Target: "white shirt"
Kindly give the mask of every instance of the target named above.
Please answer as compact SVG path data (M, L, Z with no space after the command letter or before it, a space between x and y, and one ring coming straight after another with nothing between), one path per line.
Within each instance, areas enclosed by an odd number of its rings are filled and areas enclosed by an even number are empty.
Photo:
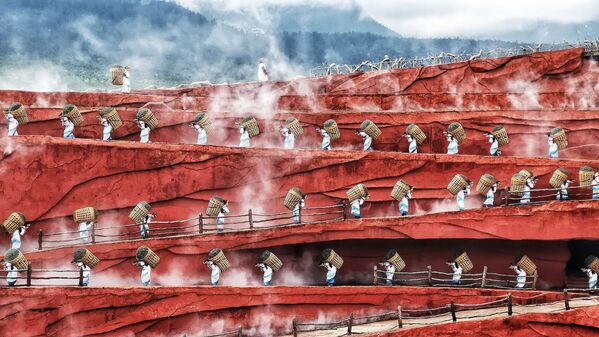
M249 134L245 128L244 129L240 129L240 143L239 147L244 148L249 148L250 146L250 138Z
M101 121L101 123L103 127L103 140L110 140L111 138L112 127L111 125L106 118L102 118Z
M418 153L417 150L417 142L415 138L408 134L407 139L409 143L409 153Z
M449 140L448 146L448 150L447 154L452 154L450 155L458 154L458 146L459 146L458 142L455 138L451 137L448 137L448 142Z
M83 283L85 284L89 284L90 277L90 273L91 269L90 267L86 265L81 262L78 262L77 265L80 270L83 270Z
M130 90L130 74L129 70L125 70L123 74L123 92L129 92Z
M25 234L26 228L24 227L19 227L18 229L14 231L11 238L11 242L12 246L11 248L16 249L20 249L21 245L21 236Z
M152 216L148 215L149 216L146 216L143 223L141 224L140 225L140 235L145 236L149 235L150 228L149 224L150 224L152 220Z
M268 73L266 67L266 65L262 62L261 61L258 65L258 71L257 69L258 74L257 74L259 83L260 82L264 82L268 81Z
M16 136L18 135L17 128L19 124L18 122L11 113L7 113L6 116L6 117L8 124L8 136Z
M284 149L294 149L295 137L295 136L289 129L285 128L281 130L284 137Z
M326 131L321 129L320 132L320 133L323 138L322 142L322 146L321 146L323 150L331 150L331 143L330 136Z
M8 282L12 282L17 281L18 271L17 272L18 269L10 263L9 262L5 262L5 270L7 270L8 271L7 276L7 280Z
M140 135L140 142L143 143L150 143L150 139L149 139L151 128L148 126L146 126L145 122L141 121L139 121L139 125L141 130Z
M150 282L151 276L151 266L142 261L140 261L139 264L141 267L141 281L142 283L146 283Z
M205 129L199 125L195 124L194 127L196 129L198 133L197 140L197 144L199 145L203 145L207 143L207 133Z
M391 280L393 279L396 268L394 265L389 262L384 262L383 265L385 267L386 271L386 276L387 280Z
M89 238L89 230L92 226L93 223L91 222L81 222L79 225L79 226L80 239L84 239L82 240L87 241Z
M73 138L74 124L74 123L70 121L67 117L61 117L61 120L64 127L63 136L65 138Z
M208 261L207 264L208 266L211 270L211 282L212 284L216 284L219 280L221 271L219 267L211 261Z
M593 270L589 269L588 268L585 272L587 275L589 279L588 281L589 287L589 289L595 289L597 284L598 276Z
M362 131L361 132L360 130L359 135L364 138L364 142L363 149L365 151L369 150L371 147L372 141L372 137L369 136L369 135Z
M272 275L273 271L271 267L267 265L263 264L260 264L260 268L263 272L263 282L266 283L271 281L272 279Z
M462 275L463 270L461 266L458 265L456 268L456 263L452 263L451 266L453 271L453 275L452 280L456 282L460 280Z
M330 280L335 278L337 269L335 266L330 263L326 263L325 266L326 270L327 268L327 272L326 276L327 280Z
M525 286L526 278L526 272L522 269L516 266L515 271L517 275L517 282L516 287L518 288L522 288Z

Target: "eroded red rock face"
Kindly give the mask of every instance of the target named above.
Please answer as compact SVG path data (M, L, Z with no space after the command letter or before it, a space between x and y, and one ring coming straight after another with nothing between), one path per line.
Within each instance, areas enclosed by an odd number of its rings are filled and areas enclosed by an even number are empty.
M301 322L319 321L326 322L346 317L351 313L363 315L393 311L400 305L403 309L442 306L459 297L459 303L481 303L507 296L505 291L464 289L393 287L336 287L332 288L318 287L247 287L241 288L219 287L180 287L172 288L154 287L150 288L44 288L0 289L0 328L20 336L78 336L101 335L124 336L134 334L138 336L173 336L198 334L207 335L233 330L238 326L245 327L245 334L267 336L291 331L291 319L297 317ZM560 293L518 292L514 303L539 303L559 300Z

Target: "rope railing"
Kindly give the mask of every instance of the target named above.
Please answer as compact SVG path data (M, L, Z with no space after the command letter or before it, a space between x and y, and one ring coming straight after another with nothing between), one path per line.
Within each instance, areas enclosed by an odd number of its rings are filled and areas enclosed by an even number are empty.
M590 186L570 186L566 188L555 188L533 189L529 190L529 196L524 196L522 191L511 191L510 187L506 187L503 191L503 194L500 198L502 206L522 205L532 205L545 203L556 200L565 200L588 201L599 200L599 194L597 194L592 191L592 187L597 185L592 185ZM569 193L572 191L576 192L581 190L589 191L586 193ZM561 191L566 190L566 195ZM522 203L523 200L527 202ZM548 193L542 193L544 192L550 192Z
M236 336L240 337L243 336L243 330L241 326L235 330L231 331L213 335L206 335L203 337L221 337L232 336Z
M31 263L28 262L27 269L9 270L0 270L0 278L6 278L7 282L14 279L17 283L9 287L50 286L83 286L84 277L83 270L79 269L72 270L56 269L33 269ZM64 276L46 275L46 273L73 274L71 276ZM21 284L17 281L25 279L25 282ZM70 280L73 282L60 282L64 280ZM15 271L17 275L9 275ZM0 287L4 287L4 285L0 286Z
M533 275L527 275L522 287L515 287L518 283L515 274L507 274L493 273L488 271L488 267L484 265L482 273L464 273L460 275L459 283L453 281L453 273L437 271L432 270L431 266L427 266L427 271L399 272L393 272L393 277L390 285L430 286L432 287L439 286L445 287L450 286L459 288L460 287L494 288L503 289L536 289L536 283L538 279L538 275L536 271ZM380 269L375 265L373 268L373 285L388 285L387 271ZM449 276L449 278L442 278L442 276ZM413 277L421 275L425 277Z
M299 214L295 214L291 211L268 214L255 214L250 208L246 214L230 215L225 216L225 223L221 225L217 223L218 216L207 216L200 213L197 217L185 219L168 221L154 221L148 224L150 230L145 230L144 224L126 224L119 226L98 227L96 223L92 224L91 228L85 230L63 231L47 233L40 229L38 233L38 249L59 247L102 242L125 241L149 238L189 236L213 232L231 232L258 228L265 229L292 225L315 224L324 222L342 220L346 219L346 203L341 203L330 206L311 207L300 209ZM132 231L127 229L136 228Z

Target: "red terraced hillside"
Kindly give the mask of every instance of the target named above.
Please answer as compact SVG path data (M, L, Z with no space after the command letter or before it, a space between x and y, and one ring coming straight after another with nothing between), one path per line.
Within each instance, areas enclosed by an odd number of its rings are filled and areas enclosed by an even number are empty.
M321 320L327 322L347 316L351 312L364 314L386 312L396 310L399 304L405 309L442 306L457 298L460 303L482 303L506 296L506 291L487 290L398 287L337 287L333 288L313 287L232 288L228 287L183 287L167 288L152 288L62 288L0 289L0 330L9 329L19 336L76 336L109 335L121 336L131 334L138 336L180 335L200 332L204 335L233 330L239 325L245 327L249 335L269 335L288 332L291 328L291 320L295 317L303 321ZM518 293L514 303L540 303L559 300L562 294L527 291Z

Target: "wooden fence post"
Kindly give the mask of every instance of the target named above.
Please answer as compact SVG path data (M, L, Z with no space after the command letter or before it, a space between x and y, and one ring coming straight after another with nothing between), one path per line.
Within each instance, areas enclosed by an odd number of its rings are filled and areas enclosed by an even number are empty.
M302 223L302 212L301 201L298 209L298 219L297 223L300 224ZM295 220L296 219L291 219L294 220ZM294 222L296 221L292 221ZM293 215L293 212L292 213Z
M428 282L429 286L432 286L432 268L429 264L429 266L427 266L428 274Z
M29 261L27 268L27 277L26 284L27 286L31 286L32 282L32 267L30 262Z
M456 309L454 301L452 300L450 303L450 309L453 323L457 321L456 313Z
M402 328L403 327L402 318L402 314L401 307L399 304L397 308L398 314L398 328Z
M79 271L79 285L80 287L83 286L83 268L80 268Z
M510 190L509 186L505 188L505 204L503 205L507 206L509 205L510 191Z
M378 281L377 283L377 267L375 264L374 268L373 277L373 284L376 285L377 285Z
M568 291L569 290L565 289L563 291L564 296L564 300L565 308L566 310L570 310L569 299Z
M482 275L481 288L484 288L486 284L486 279L488 267L486 266L484 266Z
M251 229L253 229L253 220L252 211L250 208L248 211L249 227Z
M343 220L347 220L347 216L346 207L347 205L345 201L342 201L343 215Z
M512 316L513 312L513 308L512 293L510 293L512 292L508 293L507 304L508 302L508 316Z
M38 250L42 250L42 240L43 232L41 228L38 233Z
M243 335L243 331L241 326L239 326L238 329L238 337L242 337Z
M204 230L203 227L203 214L201 213L199 213L198 218L198 224L199 234L202 234Z
M92 244L96 243L95 236L96 222L92 222L91 233L91 240Z
M297 318L295 318L292 320L293 336L296 337L297 337L298 332L297 329Z
M537 270L535 270L533 275L533 279L532 288L534 290L536 290L536 285L538 278L538 274Z
M351 313L348 320L348 329L347 334L350 335L352 334L353 316L353 313Z

